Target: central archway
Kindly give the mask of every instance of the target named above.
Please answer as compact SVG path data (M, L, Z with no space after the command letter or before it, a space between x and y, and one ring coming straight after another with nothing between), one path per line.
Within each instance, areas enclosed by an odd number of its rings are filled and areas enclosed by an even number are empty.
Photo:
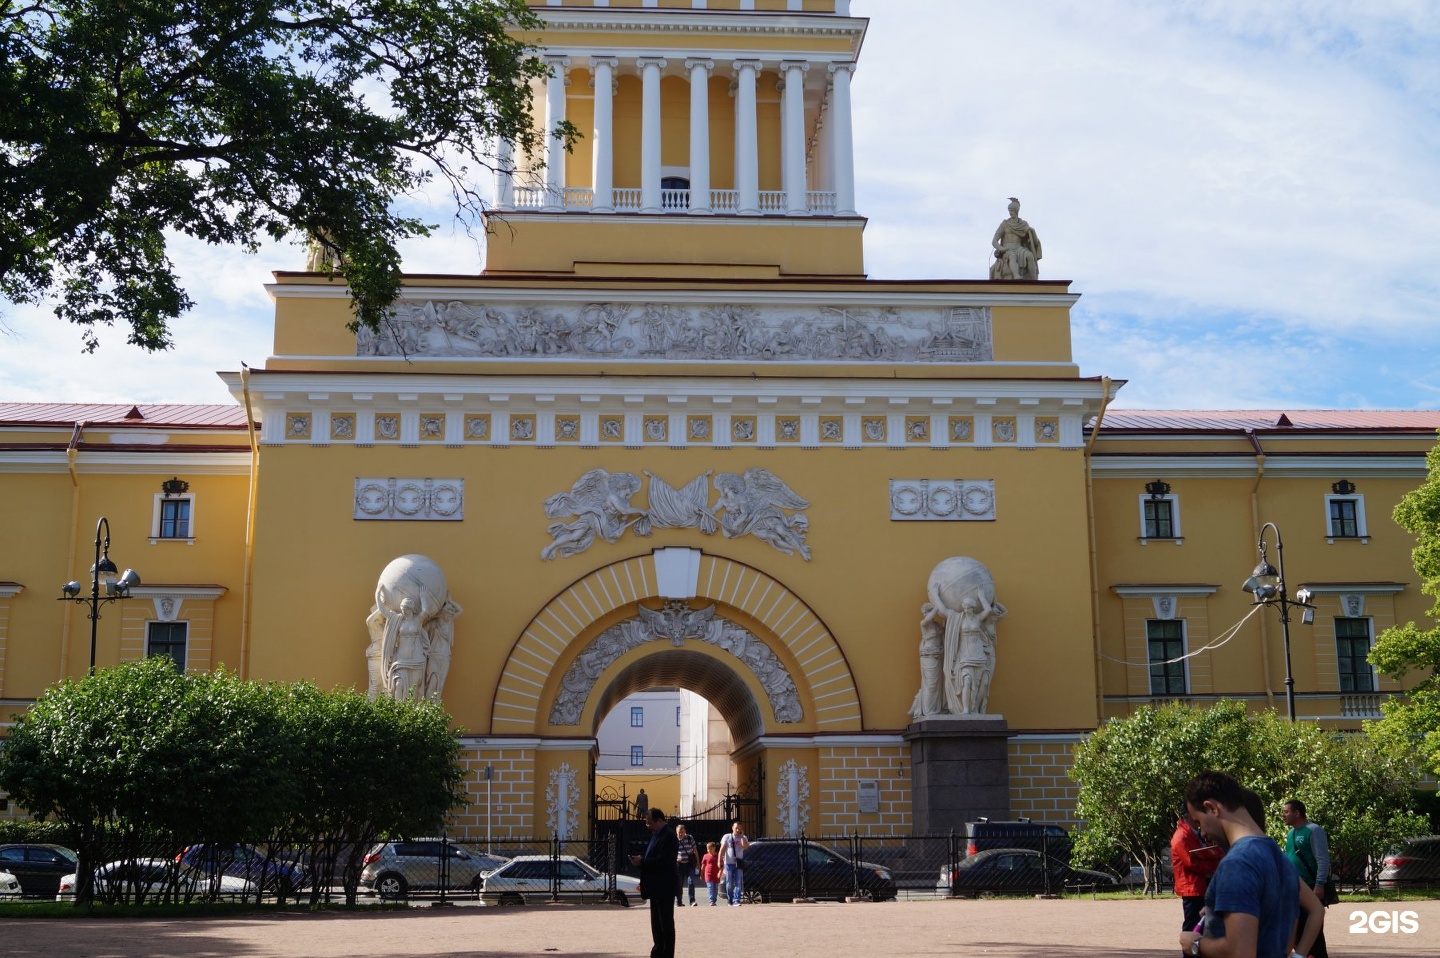
M694 692L713 704L727 720L734 741L746 742L758 739L764 732L762 706L750 688L735 670L700 652L671 648L650 653L622 668L596 697L589 734L596 734L600 721L616 704L633 693L660 686L674 686Z
M594 689L611 689L618 672L660 652L668 639L672 646L745 667L731 670L755 698L782 702L786 680L792 683L801 714L791 717L781 707L761 708L760 722L749 725L754 738L773 733L859 732L863 727L861 704L848 662L826 625L802 599L768 574L735 560L690 549L665 549L602 566L571 584L534 617L512 647L501 673L493 700L491 730L497 734L572 736L593 723L597 702ZM713 618L704 623L684 621L686 614L704 612L713 606ZM655 621L656 613L671 616L668 622Z

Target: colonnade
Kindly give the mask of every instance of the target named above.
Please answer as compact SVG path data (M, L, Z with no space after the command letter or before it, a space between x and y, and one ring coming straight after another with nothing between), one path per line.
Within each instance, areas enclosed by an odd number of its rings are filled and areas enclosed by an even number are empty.
M634 190L617 190L614 181L614 98L621 57L587 56L594 84L594 128L586 133L592 148L591 189L568 187L564 141L553 132L566 118L566 95L572 58L549 54L545 104L546 147L544 189L516 187L512 145L500 143L497 203L501 208L588 209L593 212L667 213L760 215L764 213L855 215L850 85L854 62L814 63L800 59L779 61L782 191L762 194L759 188L759 141L757 89L765 64L758 58L738 58L729 63L735 107L735 173L733 190L715 190L711 183L709 84L717 60L693 56L682 61L690 88L688 197L668 196L662 189L660 84L670 60L656 56L636 56L624 63L641 78L640 186L637 197ZM825 161L816 178L828 180L828 190L809 191L807 183L807 156L810 152L805 120L805 76L814 67L824 67L828 83L819 118L819 156Z

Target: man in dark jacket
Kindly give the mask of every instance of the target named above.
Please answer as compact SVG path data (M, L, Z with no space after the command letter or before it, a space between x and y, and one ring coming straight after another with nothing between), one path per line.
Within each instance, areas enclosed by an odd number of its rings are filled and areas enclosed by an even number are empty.
M648 810L646 826L651 836L644 855L631 855L632 864L639 867L642 897L649 901L650 917L653 942L650 958L674 958L675 952L674 908L679 889L676 862L678 843L674 830L669 827L662 810L653 807Z

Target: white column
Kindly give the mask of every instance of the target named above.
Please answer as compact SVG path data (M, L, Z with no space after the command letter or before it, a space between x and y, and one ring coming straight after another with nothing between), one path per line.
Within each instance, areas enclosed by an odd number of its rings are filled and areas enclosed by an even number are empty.
M736 72L736 168L737 210L742 215L759 215L757 114L756 103L756 84L760 60L738 60L733 62Z
M507 138L501 137L497 143L496 182L496 206L502 209L514 208L514 172L513 143Z
M545 183L546 187L546 207L553 209L564 209L563 191L566 184L565 169L565 145L563 139L556 134L556 127L566 119L566 90L570 60L566 57L553 56L544 58L550 70L547 82L546 138L547 142Z
M661 108L660 89L661 71L666 65L667 61L661 58L643 57L636 60L642 72L641 198L641 213L663 213L661 198Z
M685 64L690 76L690 145L689 149L690 213L711 213L709 118L708 107L709 94L708 81L715 61L707 59L687 59Z
M836 215L855 216L854 159L850 83L855 63L832 63L828 68L833 80L830 114L831 137L829 141L833 187L836 194Z
M809 64L803 61L782 61L781 66L783 77L783 110L782 163L787 215L802 215L808 212L805 159L807 145L804 128L804 76Z
M618 64L617 58L591 58L594 90L594 129L592 141L592 179L593 189L592 210L599 212L613 212L613 115L614 71Z

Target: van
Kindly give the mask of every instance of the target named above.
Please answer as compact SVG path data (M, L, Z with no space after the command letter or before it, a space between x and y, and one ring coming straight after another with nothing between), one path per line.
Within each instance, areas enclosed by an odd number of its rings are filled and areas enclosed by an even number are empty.
M1070 858L1071 842L1069 834L1059 825L1037 823L1025 820L1017 821L987 821L966 822L966 857L974 855L978 852L1000 848L1014 848L1029 849L1045 853L1048 857L1068 862Z

